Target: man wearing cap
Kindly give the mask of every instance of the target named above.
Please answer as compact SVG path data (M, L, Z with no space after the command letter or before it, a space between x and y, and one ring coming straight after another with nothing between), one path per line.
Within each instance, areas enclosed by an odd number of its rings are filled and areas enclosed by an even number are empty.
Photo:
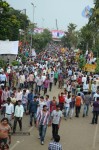
M50 126L52 123L52 139L53 137L54 139L56 138L54 137L58 135L58 131L60 126L62 115L62 111L60 110L60 106L58 105L56 105L56 110L53 110L51 115L51 119Z

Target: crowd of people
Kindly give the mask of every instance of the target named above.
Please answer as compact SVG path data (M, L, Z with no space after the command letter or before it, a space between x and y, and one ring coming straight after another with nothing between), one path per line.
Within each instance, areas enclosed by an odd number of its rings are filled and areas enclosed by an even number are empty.
M99 106L99 76L92 73L88 74L79 68L78 63L75 58L75 54L73 50L66 49L66 50L63 54L60 50L62 46L52 43L48 45L46 50L38 54L34 61L28 59L30 56L28 52L27 58L27 62L23 64L20 58L20 64L17 69L9 64L5 71L2 67L0 70L0 104L1 114L3 118L0 123L0 144L2 143L7 144L7 140L9 137L9 145L11 142L11 137L10 132L16 133L17 121L19 124L20 131L22 131L22 118L26 115L30 115L30 120L29 122L30 126L36 126L39 130L39 138L42 145L44 145L44 141L47 128L47 126L52 126L52 138L53 142L50 143L48 149L51 150L58 150L58 149L62 150L62 146L58 143L60 139L58 132L63 117L65 120L72 119L75 115L78 119L82 108L83 110L82 118L88 116L90 106L92 107L93 115L92 124L98 124ZM54 96L52 100L49 94L57 88L61 89L61 92ZM86 59L88 54L86 53ZM56 98L58 94L58 99ZM14 123L13 121L14 118Z

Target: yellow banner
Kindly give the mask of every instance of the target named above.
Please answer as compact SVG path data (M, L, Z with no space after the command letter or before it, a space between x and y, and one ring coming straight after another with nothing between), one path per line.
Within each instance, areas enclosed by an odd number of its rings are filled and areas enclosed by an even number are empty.
M96 66L96 64L86 64L84 67L84 71L91 72L95 72Z

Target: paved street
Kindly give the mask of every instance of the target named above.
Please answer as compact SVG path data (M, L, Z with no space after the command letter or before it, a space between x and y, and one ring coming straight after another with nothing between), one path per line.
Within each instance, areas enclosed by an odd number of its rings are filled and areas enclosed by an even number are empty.
M75 118L75 116L72 120L68 119L66 122L63 117L60 129L59 134L61 137L61 143L63 147L63 150L98 150L99 146L99 125L91 125L90 123L92 118L91 107L90 109L89 116L85 118L82 117L82 113L81 111L80 118ZM38 137L38 129L37 131L36 127L29 127L29 116L25 116L23 120L23 131L28 131L30 132L30 136L12 136L12 145L10 146L10 150L30 150L34 149L39 150L47 150L49 142L50 142L51 136L51 127L48 127L47 133L46 135L45 142L44 146L41 145L39 140ZM55 95L56 96L61 91L54 87L52 92L50 93L49 94L51 98Z
M99 75L99 0L25 0L0 0L0 150L48 150L48 145L50 150L99 150ZM10 129L9 124L12 130L10 135ZM64 112L59 110L64 108ZM51 142L53 138L55 142ZM46 137L44 136L46 131Z

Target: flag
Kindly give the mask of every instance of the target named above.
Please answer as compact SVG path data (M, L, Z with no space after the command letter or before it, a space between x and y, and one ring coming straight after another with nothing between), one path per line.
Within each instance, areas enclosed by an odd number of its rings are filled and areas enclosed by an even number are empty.
M92 14L92 9L88 6L86 6L82 12L82 16L86 18L90 18L90 17Z

